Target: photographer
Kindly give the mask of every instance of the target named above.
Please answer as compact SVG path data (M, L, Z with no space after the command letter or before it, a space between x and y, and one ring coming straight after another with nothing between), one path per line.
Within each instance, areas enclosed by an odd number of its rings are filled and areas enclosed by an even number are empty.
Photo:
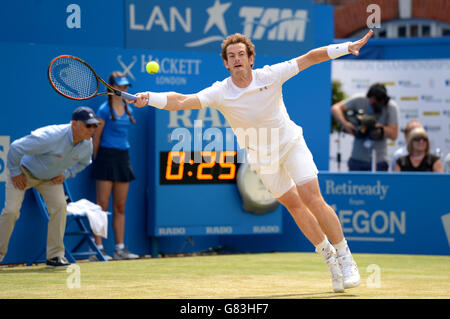
M352 152L348 165L350 171L371 171L371 164L372 150L374 150L376 155L376 171L388 171L387 138L395 140L398 134L398 107L396 103L391 100L384 85L380 83L375 83L369 89L366 95L358 94L337 103L332 106L332 114L343 127L346 132L355 136Z

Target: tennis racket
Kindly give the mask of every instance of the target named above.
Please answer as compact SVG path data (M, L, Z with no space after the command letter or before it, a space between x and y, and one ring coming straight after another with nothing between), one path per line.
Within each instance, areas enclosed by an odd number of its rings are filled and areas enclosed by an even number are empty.
M75 100L85 100L96 96L107 95L115 95L120 96L127 100L137 101L134 95L115 89L101 78L98 75L90 65L81 59L70 55L61 55L52 60L48 68L48 76L51 86L60 94L67 98ZM110 91L99 93L99 81L105 85Z

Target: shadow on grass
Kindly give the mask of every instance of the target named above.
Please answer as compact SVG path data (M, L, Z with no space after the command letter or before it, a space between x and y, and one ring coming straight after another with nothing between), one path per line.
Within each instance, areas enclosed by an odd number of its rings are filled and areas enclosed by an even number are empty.
M332 299L347 298L358 298L359 296L357 295L345 293L335 293L327 291L327 292L310 293L290 294L286 294L262 296L239 297L237 298L240 299L279 299L277 298L284 299L288 298L315 299L329 299L334 298Z
M14 267L10 267L8 266L4 267L0 267L0 275L4 274L5 275L9 274L38 273L53 273L66 272L67 267L63 268L47 268L46 265L36 265L38 266L33 266L25 267L27 266Z

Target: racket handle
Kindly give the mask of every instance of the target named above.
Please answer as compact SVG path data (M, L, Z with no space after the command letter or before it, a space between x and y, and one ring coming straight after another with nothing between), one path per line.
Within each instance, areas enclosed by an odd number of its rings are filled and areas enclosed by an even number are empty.
M135 95L127 93L128 92L121 92L121 95L124 99L129 100L136 101L137 99Z

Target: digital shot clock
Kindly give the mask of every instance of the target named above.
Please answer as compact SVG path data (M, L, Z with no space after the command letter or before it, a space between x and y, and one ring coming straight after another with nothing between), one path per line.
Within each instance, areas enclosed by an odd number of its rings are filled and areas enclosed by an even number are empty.
M160 152L160 185L189 184L236 184L236 173L240 163L237 163L237 151L203 151L195 152L174 151Z

